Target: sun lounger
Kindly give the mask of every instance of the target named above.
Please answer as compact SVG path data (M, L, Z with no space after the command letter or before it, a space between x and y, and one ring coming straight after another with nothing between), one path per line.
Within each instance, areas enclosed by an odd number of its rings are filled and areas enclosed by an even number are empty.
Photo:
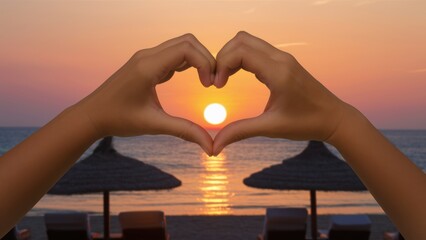
M166 219L164 213L161 211L133 211L131 212L123 212L119 214L119 221L122 229L123 235L123 240L169 240L169 235L166 229Z
M370 218L366 215L340 215L331 217L331 224L329 230L320 230L319 233L321 239L338 240L368 240L370 235L371 223Z
M17 227L13 227L3 238L0 239L3 240L29 240L30 238L30 233L29 229L18 229Z
M307 210L304 208L267 208L266 211L263 233L258 236L258 240L280 240L284 239L299 240L304 240L306 236L306 232Z
M99 238L101 234L97 233L91 233L90 228L89 217L87 213L73 212L62 212L60 213L47 213L44 217L48 239L51 240L91 240L94 238Z
M385 232L384 235L384 240L404 240L404 237L400 234L402 233L396 232Z

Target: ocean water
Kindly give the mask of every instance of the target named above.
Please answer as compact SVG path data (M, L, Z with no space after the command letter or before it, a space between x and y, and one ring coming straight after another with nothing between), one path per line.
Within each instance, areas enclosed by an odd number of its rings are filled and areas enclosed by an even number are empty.
M264 214L265 207L281 207L285 206L304 207L309 207L309 191L281 191L253 189L244 185L242 180L252 173L274 164L280 163L283 159L296 155L306 147L307 142L258 137L249 139L230 145L217 157L210 158L196 145L174 137L159 135L161 136L146 136L127 138L114 138L114 144L117 150L123 154L153 165L179 178L183 183L181 187L166 191L152 191L112 192L111 197L111 210L114 215L121 211L136 210L163 210L169 215L220 215L224 214L245 215L251 215ZM317 192L318 212L322 214L353 213L384 213L369 192ZM39 215L52 210L81 210L97 213L102 212L102 194L88 194L86 195L61 196L45 195L30 212L29 215ZM406 154L414 163L425 171L426 167L426 130L383 130L384 135ZM0 156L30 135L37 128L0 128ZM95 144L85 152L82 158L88 155L94 150ZM333 147L328 146L336 155L341 156Z

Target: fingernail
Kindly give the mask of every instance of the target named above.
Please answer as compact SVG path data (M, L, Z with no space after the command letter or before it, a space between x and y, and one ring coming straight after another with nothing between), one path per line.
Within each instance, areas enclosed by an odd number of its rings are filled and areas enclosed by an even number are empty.
M213 154L213 150L208 150L207 148L203 147L201 147L207 155L211 157Z
M215 156L219 155L222 149L221 147L217 147L217 148L213 150L213 155Z

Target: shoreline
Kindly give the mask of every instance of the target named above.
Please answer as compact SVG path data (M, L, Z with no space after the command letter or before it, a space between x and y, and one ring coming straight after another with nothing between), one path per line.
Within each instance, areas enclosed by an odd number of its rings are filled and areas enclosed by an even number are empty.
M172 240L194 240L198 239L209 240L217 239L226 240L234 240L238 239L245 240L256 239L257 235L262 233L264 217L263 215L219 215L215 216L205 215L166 215L167 224L167 228ZM21 228L29 228L31 232L31 240L47 240L43 216L25 216L18 225ZM387 216L383 214L368 214L372 222L372 226L370 240L379 240L383 239L383 232L388 231L396 231L396 229ZM90 215L91 228L93 232L103 232L103 220L102 215ZM331 215L318 215L318 229L327 229L329 225L329 220ZM117 214L111 217L111 233L120 232ZM310 219L307 220L307 228L308 236L310 236Z

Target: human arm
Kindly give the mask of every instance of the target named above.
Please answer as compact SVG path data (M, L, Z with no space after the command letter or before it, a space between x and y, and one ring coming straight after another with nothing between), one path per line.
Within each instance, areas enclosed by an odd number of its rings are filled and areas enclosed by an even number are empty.
M22 216L34 206L37 202L73 164L87 148L97 140L105 136L131 136L147 134L170 134L198 144L210 155L212 151L212 140L209 134L201 127L187 120L171 116L163 111L157 97L155 86L170 79L175 71L182 71L192 66L197 68L202 84L209 87L212 83L212 75L215 68L215 60L207 50L194 36L188 34L163 43L156 47L139 51L123 66L91 94L76 104L68 108L47 124L21 143L0 157L0 226L0 237L4 235Z
M316 140L325 141L335 146L342 154L378 202L407 239L417 239L426 236L426 209L423 205L426 201L426 175L418 168L394 146L356 109L338 98L328 90L304 69L293 56L278 49L266 42L245 32L240 32L237 36L228 42L217 55L217 67L214 85L218 87L223 87L231 75L241 69L254 73L260 82L264 83L270 89L270 97L263 113L258 117L236 121L223 128L215 137L213 149L214 154L218 154L226 145L249 137L258 136L285 138L296 140Z
M426 237L426 208L424 204L426 203L426 174L419 168L374 127L363 114L349 105L347 111L334 134L326 141L336 147L345 159L352 167L374 197L397 227L400 232L404 235L406 239L421 239Z

